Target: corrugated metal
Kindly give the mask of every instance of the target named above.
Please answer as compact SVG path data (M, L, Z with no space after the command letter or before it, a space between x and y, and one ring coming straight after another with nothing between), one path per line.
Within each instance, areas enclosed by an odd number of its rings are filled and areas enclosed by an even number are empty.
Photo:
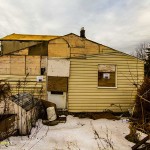
M68 101L68 108L70 112L96 112L103 111L108 109L119 112L123 110L123 111L127 111L132 105L135 98L136 92L136 88L133 84L139 82L137 83L141 83L143 79L144 70L144 66L143 62L130 56L114 51L116 53L114 54L109 54L105 55L103 54L98 56L92 56L85 59L71 59L71 66L69 82ZM116 65L117 69L117 88L98 88L98 64L111 64ZM110 50L111 53L114 50Z

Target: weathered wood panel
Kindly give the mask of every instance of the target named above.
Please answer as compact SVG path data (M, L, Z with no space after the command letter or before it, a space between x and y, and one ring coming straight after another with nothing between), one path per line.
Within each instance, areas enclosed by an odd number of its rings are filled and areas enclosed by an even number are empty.
M48 76L47 90L50 91L60 91L64 92L68 91L68 78L66 77L56 77Z
M42 56L41 59L41 68L47 68L47 56Z
M48 74L47 73L48 67L47 68L48 63L47 56L42 56L41 59L41 75L42 75L44 71L44 75ZM43 70L43 69L44 69L45 70Z
M49 58L53 57L57 57L68 58L70 57L70 49L68 44L67 41L66 41L63 39L55 39L57 40L50 41L48 45L48 56Z
M21 50L11 53L14 55L24 55L22 56L28 55L28 53L29 49L27 48L22 50Z
M1 56L0 59L0 74L10 74L10 56Z
M48 54L48 42L42 42L42 43L29 47L29 55L36 56L47 56Z
M47 57L45 56L42 57L42 60L40 56L27 56L11 55L7 56L9 55L5 55L0 57L0 73L1 75L5 74L18 75L24 75L29 73L29 75L40 75L41 73L41 67L45 68L46 70L47 66Z
M40 75L41 69L41 67L40 62L41 64L40 60L41 60L40 56L26 56L26 74L33 75Z
M132 60L133 60L133 57L129 55L118 51L110 48L108 47L86 39L84 38L82 38L74 34L70 34L65 36L57 38L49 42L48 47L48 54L49 58L53 57L74 58L85 58L85 56L92 57L94 56L92 55L98 55L100 54L105 56L106 55L114 54L113 57L116 58L114 57L118 55L120 56L124 55Z
M19 75L24 75L25 73L25 56L15 56L11 55L10 58L10 63L11 61L10 66L10 74Z
M12 41L2 41L3 51L4 56L5 54L9 54L14 52L20 50L24 49L37 44L41 42L25 41L27 42L21 41L16 41L18 40L14 41L16 40Z

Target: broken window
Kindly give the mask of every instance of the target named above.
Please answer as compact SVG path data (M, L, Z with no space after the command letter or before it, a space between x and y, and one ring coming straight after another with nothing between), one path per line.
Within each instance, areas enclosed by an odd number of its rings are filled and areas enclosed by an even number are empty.
M102 64L104 65L98 65L98 87L116 87L116 66L114 65L106 65Z

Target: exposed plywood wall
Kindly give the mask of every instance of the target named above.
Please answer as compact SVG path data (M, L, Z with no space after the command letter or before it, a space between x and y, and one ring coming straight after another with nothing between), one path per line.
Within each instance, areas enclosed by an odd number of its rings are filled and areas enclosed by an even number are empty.
M29 41L2 41L3 49L3 54L6 55L4 54L9 54L19 50L22 50L31 46L36 45L41 42Z
M48 42L45 41L41 43L33 46L29 47L29 55L36 56L47 56L48 54Z
M78 56L84 57L85 55L92 54L99 54L100 48L99 44L97 44L86 39L87 38L82 38L77 36L73 34L65 36L64 35L64 40L65 38L66 42L67 40L70 46L70 56L73 57L80 57Z
M26 74L33 75L39 75L40 73L41 64L40 66L41 61L40 63L41 59L40 56L27 56L26 59Z
M101 45L94 43L90 41L86 40L85 45L88 56L90 54L97 54L101 53L100 46L101 48Z
M28 53L29 49L27 47L26 49L20 50L16 52L12 53L12 54L17 55L24 55L22 56L28 55Z
M94 56L90 57L88 57L85 59L71 59L70 75L68 89L68 110L71 112L97 112L101 111L108 110L108 109L113 111L120 112L121 110L126 111L132 107L134 102L137 89L136 88L134 84L135 83L141 84L143 80L144 74L144 63L141 61L132 57L110 49L109 48L109 52ZM116 65L116 81L117 87L115 88L98 88L98 65L100 64L104 65L102 64Z
M42 56L41 59L41 68L47 68L47 56Z
M68 58L73 57L71 58L81 57L85 57L87 55L103 53L103 48L107 49L105 48L107 47L103 47L103 46L91 41L86 39L87 38L82 38L73 34L69 34L71 35L66 35L66 36L55 39L49 42L48 47L48 57L59 57Z
M35 97L45 99L46 101L46 76L43 76L43 81L41 82L37 82L37 76L27 76L27 77L23 75L0 75L0 80L4 80L4 82L6 82L10 84L12 92L13 95L24 92L27 92L33 94Z
M28 74L31 75L40 75L41 73L41 67L45 67L46 69L47 63L47 57L42 57L42 60L40 56L29 56L9 55L7 56L5 55L0 57L0 72L1 76L3 74L22 75Z
M48 47L48 57L61 57L66 58L70 57L70 49L68 45L67 41L66 41L63 39L55 39L57 40L53 40L49 42Z
M48 62L47 63L48 59L47 61L47 56L42 56L41 59L41 68L45 68L45 73L43 74L46 74L48 69L47 70L47 66Z
M68 78L66 77L56 77L48 76L47 90L50 91L60 91L64 92L68 91Z
M11 61L10 66L10 74L23 75L25 74L25 56L10 56L10 63Z
M1 55L0 60L0 74L10 74L10 56L4 56L2 57Z
M86 38L82 38L73 34L69 34L71 35L67 35L63 37L69 44L70 47L75 48L76 47L81 48L85 48L85 46Z

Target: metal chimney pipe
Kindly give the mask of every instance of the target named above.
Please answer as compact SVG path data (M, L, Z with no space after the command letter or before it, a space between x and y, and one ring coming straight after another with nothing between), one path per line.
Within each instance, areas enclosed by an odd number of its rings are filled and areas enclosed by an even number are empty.
M80 37L85 38L86 38L85 35L85 31L83 26L80 31Z

